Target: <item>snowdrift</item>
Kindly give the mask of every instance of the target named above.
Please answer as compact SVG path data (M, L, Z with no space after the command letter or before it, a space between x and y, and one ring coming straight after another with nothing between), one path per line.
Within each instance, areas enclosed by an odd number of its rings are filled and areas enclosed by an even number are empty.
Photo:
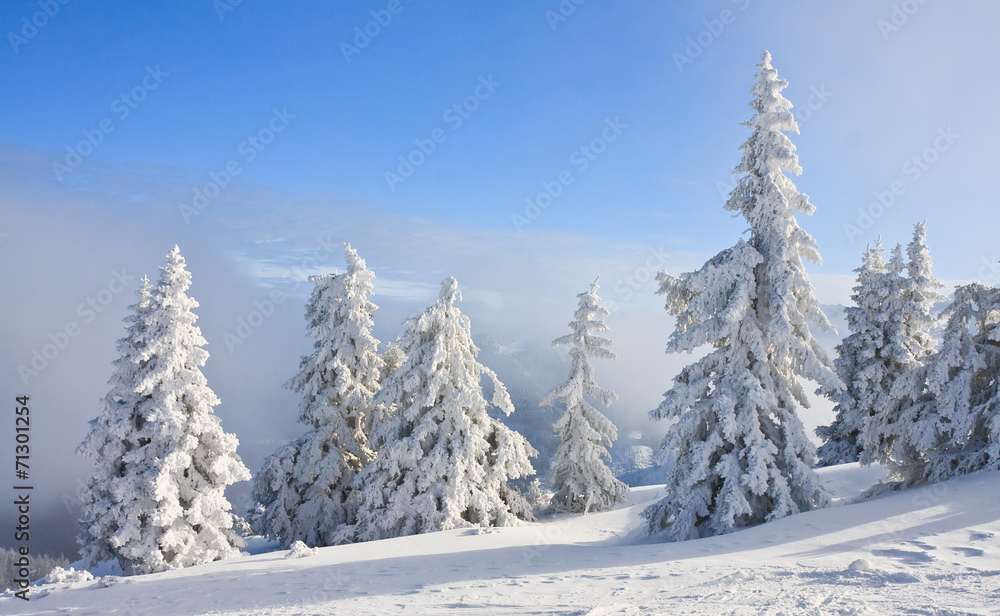
M301 552L290 559L288 551L269 552L175 571L132 577L71 578L34 587L28 603L7 595L0 600L0 614L153 615L287 616L321 614L649 614L996 614L1000 606L1000 472L982 473L857 503L850 502L878 479L879 470L844 464L819 471L835 498L833 506L723 536L679 543L657 543L639 535L641 509L657 497L660 487L632 488L628 501L616 510L583 516L559 516L521 527L486 530L465 529Z

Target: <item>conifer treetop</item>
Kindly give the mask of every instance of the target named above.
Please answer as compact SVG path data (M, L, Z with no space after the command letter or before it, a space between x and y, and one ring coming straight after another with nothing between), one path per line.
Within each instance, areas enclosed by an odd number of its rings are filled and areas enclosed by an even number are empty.
M780 93L789 83L777 77L777 72L770 64L771 56L766 50L757 69L754 86L748 91L755 97L750 104L757 114L740 124L752 129L751 137L740 147L744 157L733 173L747 174L739 180L724 207L726 211L740 211L751 227L752 243L755 248L782 249L776 256L784 258L801 257L818 264L822 260L813 238L798 227L794 217L794 210L810 215L816 210L806 194L800 193L785 172L798 176L801 172L795 145L783 131L800 132L791 110L793 104ZM772 234L786 238L781 246L770 245L761 234ZM818 325L831 327L824 316Z
M442 286L439 294L439 298L446 306L451 306L457 301L461 301L463 300L461 292L458 286L457 280L453 277L448 277L442 282Z
M617 355L610 349L614 342L601 334L611 330L602 319L610 316L610 312L599 303L601 298L597 295L599 277L590 286L588 291L578 294L579 305L574 314L574 319L568 325L572 332L552 341L552 347L571 346L569 352L572 362L571 372L567 381L551 390L540 403L543 406L551 405L557 398L569 403L570 398L585 393L592 396L606 406L617 400L618 395L613 391L597 386L594 376L594 370L587 358L618 359Z
M914 352L918 360L923 360L933 352L938 343L930 333L939 320L933 313L934 304L946 298L938 291L945 286L932 274L932 260L926 241L927 226L925 221L914 225L912 240L907 246L906 251L908 260L907 264L909 298L915 313L913 326L908 334L913 338Z
M370 402L379 387L379 378L383 363L377 352L378 342L371 334L373 324L372 313L378 308L368 297L374 294L374 274L366 268L366 263L350 245L345 243L346 272L342 274L328 274L309 277L316 286L306 307L307 333L314 340L312 353L301 360L299 373L285 384L286 388L301 394L300 421L318 428L333 422L351 424L352 438L358 444L347 448L360 459L370 459L373 453L366 449L367 432L370 427ZM348 431L337 429L344 435Z

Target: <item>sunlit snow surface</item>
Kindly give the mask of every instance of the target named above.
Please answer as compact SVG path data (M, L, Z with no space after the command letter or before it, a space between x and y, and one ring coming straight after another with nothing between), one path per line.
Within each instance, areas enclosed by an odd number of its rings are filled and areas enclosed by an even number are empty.
M657 497L658 487L633 488L628 502L617 510L585 516L562 516L522 527L480 531L464 529L318 550L317 555L288 559L286 551L276 551L175 571L130 578L102 577L94 580L33 587L30 603L7 596L0 600L1 614L142 615L180 615L195 614L288 616L322 614L649 614L988 614L1000 611L1000 472L983 473L855 504L849 502L878 479L878 470L846 465L820 471L825 483L836 497L831 508L790 517L725 536L672 544L650 542L638 535L640 509Z

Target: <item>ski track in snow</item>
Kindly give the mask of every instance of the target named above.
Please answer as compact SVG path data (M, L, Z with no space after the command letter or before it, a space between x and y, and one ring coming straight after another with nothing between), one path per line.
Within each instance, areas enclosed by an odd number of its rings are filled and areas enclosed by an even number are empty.
M453 531L321 549L316 555L286 560L287 551L277 551L180 570L130 578L103 577L94 581L33 587L31 602L0 597L0 614L145 616L150 615L278 616L427 614L432 615L484 614L601 616L646 614L743 615L747 614L928 615L1000 614L1000 473L983 473L855 504L845 504L876 479L877 470L848 465L821 470L825 483L835 490L834 506L723 536L670 544L652 542L638 535L640 510L659 495L656 487L633 488L627 503L617 510L583 516L557 516L540 523L513 528Z

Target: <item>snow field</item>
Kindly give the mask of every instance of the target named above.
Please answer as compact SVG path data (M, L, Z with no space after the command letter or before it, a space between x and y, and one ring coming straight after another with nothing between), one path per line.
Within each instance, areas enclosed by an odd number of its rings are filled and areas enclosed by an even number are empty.
M564 614L583 615L638 614L1000 614L1000 472L980 473L853 504L848 503L878 478L878 469L849 464L822 469L818 475L834 496L833 506L721 536L678 543L656 543L641 535L640 510L657 498L661 487L632 488L627 502L615 510L587 515L561 515L523 526L494 529L462 529L319 549L316 555L289 559L287 549L177 570L128 578L107 576L89 581L44 584L34 588L31 602L0 598L0 614L155 615L282 616L332 614Z

